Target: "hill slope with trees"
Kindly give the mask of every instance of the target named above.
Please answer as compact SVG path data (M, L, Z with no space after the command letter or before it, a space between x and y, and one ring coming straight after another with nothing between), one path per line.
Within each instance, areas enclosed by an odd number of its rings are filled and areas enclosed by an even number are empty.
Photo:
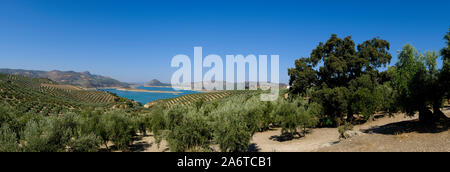
M65 84L77 86L85 88L91 88L112 87L121 87L128 88L129 84L121 82L112 78L98 75L94 75L88 72L60 71L56 70L50 71L24 70L20 69L0 69L0 73L15 75L19 75L28 77L39 78L47 78L51 80L55 81L61 84Z
M121 107L132 107L137 105L137 103L131 101L103 91L90 91L82 89L81 88L69 85L62 85L48 79L42 78L33 78L15 75L0 74L0 101L13 107L14 107L23 113L30 112L47 114L51 113L55 113L57 114L64 110L79 110L88 107L102 107L106 108Z

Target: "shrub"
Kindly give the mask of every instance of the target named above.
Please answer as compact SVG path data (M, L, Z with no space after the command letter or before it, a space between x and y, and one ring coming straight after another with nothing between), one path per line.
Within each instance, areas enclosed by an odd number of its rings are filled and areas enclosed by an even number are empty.
M298 134L297 129L300 127L302 130L303 134L305 134L307 128L314 127L318 124L318 115L322 113L322 108L319 104L315 103L308 104L306 99L300 98L296 98L293 103L283 99L278 100L276 109L273 112L277 117L279 125L282 129L281 134L293 137L291 136Z
M167 111L166 112L164 117L165 119L163 120L167 123L165 125L169 130L174 128L177 126L181 125L182 122L184 117L186 116L188 110L186 109L188 108L178 107L174 106L176 107L171 108Z
M153 107L152 111L150 113L150 117L149 117L151 129L155 138L155 143L159 144L157 145L159 146L161 141L163 137L163 131L167 129L166 122L165 123L164 113L165 113L162 106L155 106L157 107Z
M274 108L272 102L261 102L258 96L254 96L254 97L247 101L244 108L245 110L241 112L245 119L244 120L251 126L249 126L253 132L260 132L268 130L271 124L272 124L274 120L271 114Z
M78 137L71 140L69 144L71 153L72 152L97 152L99 149L100 142L100 138L94 134L92 132L91 134L83 135L78 136Z
M281 102L279 102L277 107L274 112L276 115L280 125L282 129L282 134L285 135L283 134L293 135L297 133L297 129L299 121L299 113L298 108L295 103L290 103L284 100L278 100Z
M128 146L132 143L133 139L132 135L135 135L135 132L132 123L128 117L126 116L124 112L114 111L113 112L109 112L104 114L102 117L103 125L104 129L107 133L107 138L114 143L114 145L118 148L116 149L124 150L128 150Z
M22 129L19 122L17 118L18 118L17 112L13 111L15 110L13 109L8 106L4 105L0 105L0 127L2 127L4 125L8 125L8 127L11 131L16 133L20 131Z
M66 147L70 144L68 144L74 135L75 130L77 125L74 118L76 114L69 113L58 116L55 115L40 119L36 120L32 120L28 122L24 130L23 134L24 140L23 144L26 151L35 152L57 152L66 151Z
M215 140L219 145L221 152L243 152L248 150L249 145L253 132L249 129L247 124L241 115L236 113L228 113L230 114L223 115L220 120L217 120L215 124L215 130L214 136Z
M191 111L186 114L182 121L177 121L180 123L170 130L169 129L166 138L169 147L171 151L177 152L207 150L209 149L210 140L212 139L212 130L211 126L207 123L205 119Z
M2 125L0 129L0 152L18 152L21 150L18 144L17 139L17 135L10 129L8 125Z
M151 131L151 121L150 114L139 114L135 116L134 116L133 120L135 127L142 135L146 135L147 131Z
M350 123L345 123L345 124L338 127L338 131L340 135L340 138L345 138L345 132L353 129L353 125Z
M107 129L106 126L107 121L104 120L104 116L102 112L100 111L91 111L89 112L85 112L80 115L78 119L78 131L80 135L84 135L84 136L92 134L96 135L101 143L108 149L109 149L108 145L107 144L109 140L110 142L110 134Z
M55 152L60 150L61 146L56 145L55 144L54 140L52 143L51 138L53 134L49 126L51 125L48 120L44 120L36 121L33 120L28 122L22 134L23 140L22 144L26 152Z

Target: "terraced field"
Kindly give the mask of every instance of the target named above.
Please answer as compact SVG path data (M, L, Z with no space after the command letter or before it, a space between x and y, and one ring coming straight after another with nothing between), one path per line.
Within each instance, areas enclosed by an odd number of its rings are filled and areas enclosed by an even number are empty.
M249 92L253 92L255 91L245 90L238 90L234 91L219 91L202 93L192 94L183 95L179 97L168 99L163 99L147 103L145 107L150 107L156 105L161 105L161 104L167 107L170 107L176 105L186 106L191 104L197 101L202 100L206 102L208 102L218 100L234 95L245 94Z
M104 107L108 108L117 107L122 107L135 103L128 100L103 91L90 91L77 87L69 85L61 85L48 79L38 78L32 78L14 75L0 74L0 101L11 106L16 107L19 111L24 113L28 112L49 114L50 113L61 113L62 110L75 110L80 109L83 107Z

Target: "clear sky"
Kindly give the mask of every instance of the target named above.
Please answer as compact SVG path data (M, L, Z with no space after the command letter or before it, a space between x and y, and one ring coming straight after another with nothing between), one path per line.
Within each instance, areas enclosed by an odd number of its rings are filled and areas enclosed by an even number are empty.
M450 0L405 1L401 0L353 1L348 0L338 1L316 0L312 1L229 1L149 1L85 0L0 0L0 68L15 68L45 70L61 70L88 71L92 73L109 76L127 82L148 81L154 78L167 82L176 69L169 66L173 55L186 54L193 57L193 46L203 46L203 55L218 54L224 58L228 54L280 54L280 81L288 83L287 69L293 66L295 59L308 56L320 41L326 41L333 32L342 37L351 35L356 43L379 36L391 42L391 52L394 57L391 64L395 63L398 50L406 43L411 43L421 51L432 50L438 51L444 47L443 37L450 27Z

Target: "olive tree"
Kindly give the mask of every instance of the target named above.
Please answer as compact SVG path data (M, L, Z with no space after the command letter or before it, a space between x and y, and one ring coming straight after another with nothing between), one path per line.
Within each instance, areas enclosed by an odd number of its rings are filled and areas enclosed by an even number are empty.
M314 92L311 100L320 103L323 107L328 120L332 120L339 125L345 114L350 122L354 114L363 113L369 114L373 112L373 106L369 109L364 109L368 103L372 106L373 102L365 102L365 97L370 97L372 92L376 86L377 78L372 78L374 82L370 82L370 86L358 84L358 79L363 79L364 75L370 75L374 77L378 77L379 73L378 68L385 66L389 63L392 57L389 52L390 44L385 40L377 38L365 41L357 46L350 36L342 39L333 34L329 40L325 43L320 43L311 53L310 57L299 59L295 61L295 67L290 69L288 73L290 77L290 95L296 95L305 96L307 91L313 88Z
M436 67L438 56L436 52L427 52L423 54L419 53L412 45L406 44L403 48L398 57L399 60L396 65L393 80L393 84L395 88L399 92L398 103L403 111L410 115L414 115L414 113L418 111L420 121L425 122L430 122L438 118L446 118L444 114L440 111L440 107L442 107L443 101L448 91L448 86L443 78L449 76L445 76L448 66L445 65L445 56L444 59L444 65L442 69L438 70Z
M12 131L9 127L8 125L2 125L0 128L0 152L18 152L22 149L19 146L17 136L17 134Z

